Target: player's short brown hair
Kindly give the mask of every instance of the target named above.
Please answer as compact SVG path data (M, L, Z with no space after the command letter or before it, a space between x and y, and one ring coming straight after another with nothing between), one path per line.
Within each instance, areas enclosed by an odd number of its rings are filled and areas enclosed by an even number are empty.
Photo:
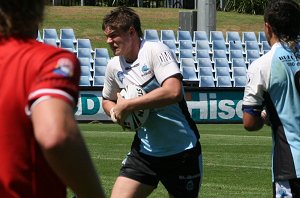
M3 39L10 37L14 37L23 39L30 38L36 35L39 25L43 21L44 8L45 4L44 0L0 0L0 38Z
M102 30L105 30L107 26L115 30L120 30L124 32L128 30L129 30L130 27L134 27L134 28L137 33L139 37L143 37L143 33L141 29L141 24L139 16L138 16L134 10L125 6L121 6L114 9L108 14L103 18Z

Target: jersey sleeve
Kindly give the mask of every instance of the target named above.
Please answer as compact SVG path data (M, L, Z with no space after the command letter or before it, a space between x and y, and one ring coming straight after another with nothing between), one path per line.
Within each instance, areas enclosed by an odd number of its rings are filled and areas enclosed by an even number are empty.
M36 58L32 60L32 64L35 69L36 73L34 77L35 81L32 81L28 98L28 102L29 108L34 104L46 98L52 97L61 99L65 101L74 107L75 107L78 101L79 90L80 68L79 62L75 55L64 50L56 49L52 51L50 50L43 58L43 55L39 56L42 58ZM47 51L47 48L44 50Z
M161 84L168 78L177 74L181 74L178 64L176 60L172 51L165 45L161 43L154 43L158 45L153 49L152 50L152 60L153 70L156 78L159 83Z
M268 86L269 80L270 69L270 65L267 57L261 57L252 63L249 67L247 73L247 83L245 87L244 95L243 100L243 110L246 111L250 112L260 110L263 108L264 96Z
M119 60L119 58L117 57L115 57L109 61L106 68L104 84L103 88L102 93L103 98L114 101L117 101L117 93L120 92L120 88L116 81L115 73L117 73L117 75L121 75L122 74L117 71L118 70L114 71L115 66L114 68L113 64L118 64Z

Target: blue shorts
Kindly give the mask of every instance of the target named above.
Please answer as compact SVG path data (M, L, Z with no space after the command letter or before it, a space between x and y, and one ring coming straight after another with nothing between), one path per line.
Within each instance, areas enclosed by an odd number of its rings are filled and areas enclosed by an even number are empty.
M200 190L202 174L202 158L200 145L196 147L185 151L171 156L163 157L155 157L146 155L139 152L133 149L131 151L123 161L122 166L120 172L120 176L126 177L137 181L141 183L153 186L156 188L160 180L170 194L176 197L198 197L198 195Z

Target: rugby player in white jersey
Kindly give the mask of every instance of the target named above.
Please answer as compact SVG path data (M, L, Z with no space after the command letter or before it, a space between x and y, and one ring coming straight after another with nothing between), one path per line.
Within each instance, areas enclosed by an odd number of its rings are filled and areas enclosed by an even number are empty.
M106 113L116 119L121 126L124 119L131 111L143 109L150 109L150 115L143 127L137 130L129 153L122 163L120 174L117 178L112 191L111 197L140 197L138 198L147 197L156 188L159 181L163 184L167 190L170 197L198 197L201 183L202 173L202 160L201 149L198 130L188 111L182 84L182 77L176 60L170 49L165 45L160 42L150 42L143 40L143 34L139 17L133 9L125 7L118 7L104 17L102 27L108 43L112 50L115 56L109 62L107 66L106 77L103 90L103 108ZM129 84L133 84L141 86L148 94L134 99L125 100L119 94L120 90Z

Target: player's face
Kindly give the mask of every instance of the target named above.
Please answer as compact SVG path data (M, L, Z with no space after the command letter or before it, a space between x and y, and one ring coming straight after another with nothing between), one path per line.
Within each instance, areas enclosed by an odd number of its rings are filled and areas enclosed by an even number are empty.
M112 29L109 27L107 27L104 31L104 33L107 38L106 42L108 43L114 54L114 55L118 56L121 55L125 57L130 53L131 49L131 39L129 31L127 32L120 31Z

